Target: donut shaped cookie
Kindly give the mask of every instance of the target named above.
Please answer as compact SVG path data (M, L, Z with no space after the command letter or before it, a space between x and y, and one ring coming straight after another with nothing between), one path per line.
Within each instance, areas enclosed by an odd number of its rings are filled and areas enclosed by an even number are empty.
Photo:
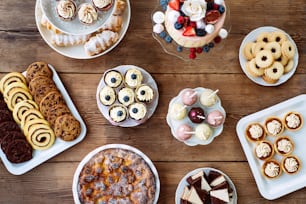
M26 79L28 83L33 79L38 76L46 76L44 77L52 78L53 74L52 70L49 68L47 63L45 62L35 62L31 64L30 64L27 69L26 75Z
M282 52L282 54L286 56L288 59L292 59L293 58L295 53L295 49L293 45L290 41L284 41L282 44L281 48Z
M12 83L16 82L20 82L26 84L26 80L24 76L21 73L17 72L12 72L7 74L1 79L0 84L0 89L1 93L3 93L6 87Z
M276 31L272 32L269 36L269 42L276 42L280 44L281 44L288 39L287 38L287 37L285 33L281 31Z
M294 65L294 61L295 60L291 59L284 68L284 73L288 73L289 72L293 69Z
M289 61L287 57L283 55L282 55L277 59L275 60L279 62L284 66L287 65L288 61Z
M256 42L261 42L268 43L269 41L270 33L268 32L263 32L259 34L256 38Z
M266 43L264 42L257 42L259 43L255 43L255 47L254 45L252 51L254 55L255 56L261 51L265 49Z
M282 53L280 44L276 42L270 42L266 44L264 48L266 50L270 50L274 58L275 59L279 59L277 58L281 57Z
M16 123L19 124L21 123L21 120L23 115L27 110L32 109L38 109L38 105L32 100L23 100L25 101L21 101L17 103L13 110L13 117Z
M251 42L247 42L244 47L243 51L244 57L248 60L250 60L254 57L252 49L253 45L255 45L255 43Z
M266 68L264 72L263 79L268 83L276 83L283 74L284 73L284 69L283 65L279 62L274 62L271 67Z
M273 63L274 59L272 55L271 51L265 50L261 50L263 51L258 52L255 58L256 62L256 63L260 68L264 68L268 67Z
M247 62L247 70L251 76L256 77L262 76L264 73L264 69L259 67L259 66L256 65L255 59L250 60L252 61Z

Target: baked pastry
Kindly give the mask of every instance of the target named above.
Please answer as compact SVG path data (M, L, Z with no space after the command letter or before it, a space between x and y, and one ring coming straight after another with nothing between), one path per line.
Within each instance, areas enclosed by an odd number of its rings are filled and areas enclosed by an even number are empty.
M75 2L71 0L60 0L57 2L56 9L57 13L61 20L69 21L73 20L76 15L77 8Z
M283 121L285 126L288 129L286 130L296 131L300 129L303 125L303 118L301 114L297 112L288 112L284 117Z
M100 90L99 95L100 102L104 105L109 106L113 104L116 100L116 93L114 89L108 86L105 86Z
M249 74L254 77L256 77L263 76L264 74L265 69L261 68L258 66L256 64L255 58L252 59L246 63L246 69Z
M256 123L252 123L247 126L245 133L248 140L252 142L259 141L263 140L265 138L266 134L264 127L259 123L255 122Z
M92 56L100 53L108 48L118 41L119 37L118 33L108 30L106 30L99 33L89 39L84 45L85 52L90 56Z
M149 103L153 101L154 96L154 92L152 88L149 85L143 84L138 87L137 88L135 92L136 96L136 100L140 102L142 102Z
M299 158L295 156L292 155L284 157L281 164L282 166L283 171L287 173L288 174L296 174L301 168L301 162Z
M140 70L133 68L126 71L125 76L124 81L126 85L132 88L135 88L141 85L142 84L143 76Z
M29 89L34 98L34 99L37 104L41 104L40 103L42 100L49 92L58 90L56 85L53 79L42 76L37 76L39 77L35 77L29 84Z
M54 45L61 47L66 47L83 44L87 42L90 37L90 35L71 35L62 33L56 34L58 33L52 33L51 36L51 43Z
M43 27L47 28L48 30L52 32L53 35L53 33L57 34L60 34L61 32L55 27L50 23L45 14L42 14L41 20L40 23Z
M103 150L95 154L84 166L79 174L78 187L77 186L80 203L130 203L153 204L155 199L156 187L155 178L150 168L143 158L131 151L117 148L113 148L109 149Z
M113 0L92 0L93 4L98 10L105 11L109 10L113 5Z
M288 39L285 33L281 31L275 31L271 33L270 32L269 38L269 42L276 42L280 44L281 44Z
M128 117L128 112L125 106L117 104L116 104L112 106L111 106L109 110L109 114L110 118L113 122L118 123L125 121Z
M264 48L266 50L270 50L274 59L278 59L282 55L281 48L280 44L276 42L270 42L266 44Z
M145 104L141 103L134 103L129 106L129 116L133 119L138 121L144 119L147 113L147 108Z
M53 145L55 141L55 137L54 132L49 125L50 124L41 124L34 122L35 120L31 120L29 123L33 122L33 125L30 126L28 135L26 136L28 141L31 145L33 149L41 150L45 150L49 148ZM41 120L42 119L38 119L36 120Z
M114 32L119 32L121 30L123 22L123 17L119 15L113 15L111 16L110 16L108 20L105 23L100 30L100 32L104 31L105 30L110 30Z
M30 83L30 81L36 77L40 76L44 76L48 78L52 78L53 74L52 70L49 68L47 63L45 62L33 62L33 63L29 65L26 71L26 78L28 83Z
M282 137L278 137L275 141L274 145L276 152L280 154L281 155L287 155L291 154L294 149L294 144L293 142L289 137L285 136L280 136Z
M252 47L256 45L255 44L254 42L247 42L244 47L243 50L243 54L246 59L249 60L253 59L255 55L254 54L252 50Z
M261 32L256 38L256 42L261 42L268 43L269 41L270 33L268 32Z
M258 159L262 160L266 160L272 158L272 157L274 154L274 149L272 144L268 141L260 141L262 142L258 142L255 148L254 153L255 151L255 155Z
M105 84L112 88L116 88L120 86L123 80L123 78L120 72L115 70L112 70L108 71L108 72L104 74L104 80Z
M78 17L81 23L82 23L86 25L90 25L94 23L98 19L98 15L97 11L93 5L89 3L83 3L79 6L78 13Z
M54 126L54 130L55 136L60 138L65 141L70 141L74 140L80 135L81 131L81 127L80 123L73 115L69 114L64 114L66 115L59 116L56 120Z
M271 160L273 159L269 160L268 160L263 163L262 168L262 173L266 178L270 179L274 179L280 176L282 172L281 165L275 160Z
M115 3L114 8L115 6L114 11L113 15L119 16L117 15L122 15L122 13L123 13L125 9L127 4L126 5L126 0L116 0Z
M277 117L270 117L265 120L265 129L267 134L272 136L276 136L281 134L284 130L284 126L281 120Z
M264 42L255 42L257 43L253 44L252 48L252 52L255 57L256 57L257 54L261 51L265 49L266 45L266 43Z
M293 69L294 65L294 60L292 59L285 65L284 69L284 73L288 73L289 72Z
M118 93L118 99L120 103L127 107L128 106L133 103L134 103L135 99L135 94L133 89L127 87L123 87L125 88L120 89Z

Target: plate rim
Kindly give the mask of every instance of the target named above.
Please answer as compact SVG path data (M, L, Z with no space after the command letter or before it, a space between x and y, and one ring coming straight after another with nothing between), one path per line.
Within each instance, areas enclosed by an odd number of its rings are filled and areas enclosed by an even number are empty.
M72 47L77 47L82 46L83 48L83 43L82 45L78 45L66 47L59 47L52 44L50 39L48 39L46 32L50 32L40 25L40 21L41 15L39 19L39 17L42 13L40 6L40 0L36 0L35 11L35 18L36 26L40 34L40 35L48 46L56 52L61 55L69 58L76 59L82 59L80 60L87 59L92 59L105 55L115 49L124 38L126 35L130 24L131 18L131 7L130 0L126 0L127 5L123 14L121 15L127 15L126 21L123 21L123 26L118 34L122 34L119 38L116 43L115 43L110 47L104 51L96 55L90 56L85 53L82 56L69 54L71 53L66 51L74 48Z
M12 163L8 161L2 150L0 150L0 157L4 165L9 172L14 175L21 175L30 171L36 167L44 163L48 160L69 149L82 141L85 137L87 132L87 128L85 123L78 110L72 100L70 96L55 69L51 64L47 64L53 73L53 79L57 87L60 91L64 98L71 112L77 119L81 125L81 132L79 136L74 140L70 142L68 141L64 141L56 137L55 143L48 149L44 150L33 150L33 157L31 160L17 164ZM55 152L54 148L61 148ZM38 154L39 158L37 156L35 159L36 154ZM24 74L27 72L25 71L22 73ZM39 156L42 154L43 152L43 156Z
M79 177L79 175L84 166L93 156L99 152L107 149L111 149L115 148L127 150L131 151L139 155L147 164L150 168L155 178L156 189L154 201L154 204L157 204L158 198L159 200L160 190L160 181L158 172L153 162L147 155L137 148L130 145L124 144L114 143L112 144L107 144L96 148L91 151L84 156L77 166L73 176L72 189L73 197L74 201L76 204L80 204L77 188Z
M255 83L262 86L272 87L281 85L288 81L291 77L292 78L298 66L299 61L299 57L298 48L295 42L289 34L283 30L279 28L272 26L262 26L254 29L249 32L243 39L240 45L238 55L239 59L239 63L242 70L247 77L248 78ZM248 61L244 58L243 53L243 49L246 43L251 40L252 35L255 35L255 33L262 32L272 32L275 31L282 31L287 36L291 43L293 43L294 47L295 47L296 51L294 58L294 68L288 73L287 73L280 78L276 83L272 84L270 84L266 82L261 78L252 77L247 71L245 65L245 63Z

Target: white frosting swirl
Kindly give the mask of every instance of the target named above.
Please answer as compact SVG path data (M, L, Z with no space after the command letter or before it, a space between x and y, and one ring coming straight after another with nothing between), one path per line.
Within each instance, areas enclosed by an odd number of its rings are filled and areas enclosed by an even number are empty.
M76 7L74 3L72 1L68 0L62 0L57 3L57 11L59 16L63 18L68 20L73 18L75 15L76 11Z
M284 166L285 164L285 168L289 173L293 173L297 171L299 167L299 165L296 159L292 157L288 158L286 158L285 161Z
M278 141L277 144L277 149L282 152L287 153L289 153L292 149L292 144L289 140L285 139L282 139Z
M269 144L265 143L266 142L261 142L256 148L255 150L256 152L257 157L260 158L265 158L270 156L272 151L272 150Z
M153 90L150 86L146 85L143 85L141 86L137 89L136 96L139 101L146 102L150 102L153 98L154 94Z
M126 106L128 106L134 102L135 100L135 95L133 89L126 87L124 88L123 88L119 91L118 95L118 99L120 103Z
M256 124L257 125L251 125L251 128L250 126L249 131L251 138L256 139L260 138L263 134L263 129L260 127L262 126L260 126Z
M268 122L267 127L268 132L273 135L277 135L279 132L280 134L280 132L282 128L282 124L277 120L273 120L270 122Z
M129 106L129 113L130 117L136 120L140 120L144 118L147 112L147 109L145 105L141 103L135 103Z
M127 85L133 88L138 86L142 83L143 77L141 71L140 71L137 69L130 69L126 72L125 77L125 81Z
M190 20L195 22L196 21L200 20L204 18L206 13L207 4L205 0L185 0L183 4L181 9L184 13L186 15L190 17Z
M125 120L127 116L127 114L126 109L121 106L115 106L111 107L111 108L109 113L111 118L114 122L121 122Z
M92 4L87 3L82 3L78 12L78 16L80 21L86 24L91 24L95 22L97 20L98 16L96 9L94 8Z
M264 171L266 175L272 178L273 178L279 175L280 169L279 165L278 165L273 162L269 162L271 163L266 164Z
M112 4L112 0L93 0L93 2L96 7L101 9L102 8L106 7L111 4Z
M298 128L300 124L300 119L296 114L292 113L286 117L287 126L290 128Z
M115 88L119 86L121 84L122 80L122 76L119 72L115 71L110 71L106 73L105 76L104 80L107 85L113 88Z
M101 103L107 106L112 105L116 99L116 97L114 89L111 88L107 86L103 87L100 91L99 96Z

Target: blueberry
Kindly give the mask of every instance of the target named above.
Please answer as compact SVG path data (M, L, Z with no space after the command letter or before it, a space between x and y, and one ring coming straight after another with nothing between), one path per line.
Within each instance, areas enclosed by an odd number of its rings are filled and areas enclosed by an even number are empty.
M165 33L167 32L163 31L158 35L162 38L165 38L167 34Z
M208 53L210 49L208 45L204 45L203 47L203 51L207 53L207 51Z
M211 42L207 45L211 48L215 47L214 46L214 43L212 42Z
M199 36L204 36L208 33L204 30L206 29L196 29L196 35Z
M171 43L172 41L172 40L171 36L167 35L165 38L165 40L167 43Z
M135 80L137 77L137 75L136 74L132 74L131 77L131 79Z
M183 51L183 47L179 45L178 47L177 45L177 50L178 52L182 52Z
M126 102L128 102L130 99L130 97L128 96L124 96L123 100Z
M114 83L116 83L117 79L116 81L116 78L111 78L111 82Z
M141 95L145 95L145 91L143 89L140 93Z
M105 98L105 100L109 101L111 97L108 95L106 95Z
M212 2L207 2L207 11L212 10L213 10L213 7L214 3Z
M167 0L160 0L160 4L161 6L166 5L167 5Z
M132 112L136 114L138 111L138 109L137 108L133 108L132 111Z
M167 9L167 4L166 4L162 5L163 12L164 11L168 10Z
M118 111L117 113L117 117L118 115L119 117L123 115L123 111Z
M180 30L183 26L184 25L177 22L174 24L175 29Z
M225 7L223 5L219 5L219 9L218 9L221 15L222 14L225 12Z

